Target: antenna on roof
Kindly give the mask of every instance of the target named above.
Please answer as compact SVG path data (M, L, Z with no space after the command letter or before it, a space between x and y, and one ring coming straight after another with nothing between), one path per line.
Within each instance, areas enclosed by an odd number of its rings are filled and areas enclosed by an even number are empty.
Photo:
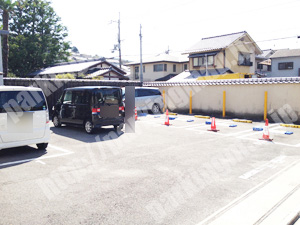
M169 54L170 50L168 45L168 48L165 52L165 54Z

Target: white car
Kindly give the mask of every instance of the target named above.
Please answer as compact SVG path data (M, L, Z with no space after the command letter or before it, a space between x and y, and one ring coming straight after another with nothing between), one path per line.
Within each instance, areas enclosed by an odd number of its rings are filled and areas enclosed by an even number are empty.
M144 87L136 87L135 90L135 105L138 111L146 111L150 110L153 114L157 114L162 112L164 107L164 104L162 95L159 89L158 88ZM124 105L125 107L125 88L122 88L123 99Z
M7 86L0 86L0 149L16 147L34 144L36 144L39 149L46 149L50 138L49 114L46 100L44 95L42 89L33 87Z

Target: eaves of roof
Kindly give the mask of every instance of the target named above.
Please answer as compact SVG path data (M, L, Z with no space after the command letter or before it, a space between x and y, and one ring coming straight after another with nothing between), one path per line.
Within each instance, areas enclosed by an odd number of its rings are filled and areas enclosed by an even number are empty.
M159 87L166 86L164 87L171 86L169 87L176 86L186 86L190 85L201 86L222 85L254 85L275 84L299 84L300 82L300 77L277 77L273 78L255 78L237 79L209 80L193 81L185 80L187 81L169 82L144 82L143 85L145 87Z

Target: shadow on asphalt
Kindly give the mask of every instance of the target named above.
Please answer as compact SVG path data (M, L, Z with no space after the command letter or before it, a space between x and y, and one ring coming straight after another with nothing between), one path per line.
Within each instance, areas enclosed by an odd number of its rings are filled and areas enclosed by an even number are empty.
M50 128L55 134L69 138L70 138L81 141L87 143L91 143L103 141L108 141L116 139L125 133L122 131L117 131L113 128L108 127L106 128L97 129L93 134L87 134L83 128L77 127L67 126L63 126L58 128L56 127L52 127Z
M26 161L26 160L34 158L38 158L47 154L47 150L39 150L36 148L28 146L24 146L22 147L21 147L5 149L0 150L0 169L1 169L18 165L29 162L31 161ZM4 164L12 162L16 162L17 161L22 161L22 162L14 164L6 165Z

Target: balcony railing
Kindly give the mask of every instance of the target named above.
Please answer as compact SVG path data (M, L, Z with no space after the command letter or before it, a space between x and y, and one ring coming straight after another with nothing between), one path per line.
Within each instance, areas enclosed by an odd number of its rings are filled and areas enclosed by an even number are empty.
M253 62L247 61L241 61L243 62L239 61L238 64L240 66L253 66Z

